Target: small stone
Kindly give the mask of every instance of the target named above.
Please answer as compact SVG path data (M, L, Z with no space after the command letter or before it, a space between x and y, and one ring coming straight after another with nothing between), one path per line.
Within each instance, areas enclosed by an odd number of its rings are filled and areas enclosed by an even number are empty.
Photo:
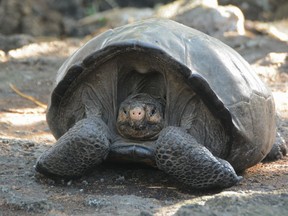
M35 145L35 143L33 142L27 142L26 144L28 148L30 147L34 147Z
M47 184L50 185L55 185L55 181L51 179L47 179Z
M88 182L85 180L83 180L82 183L84 185L88 185Z
M72 180L71 180L67 182L67 186L71 186L72 182Z
M2 142L4 144L9 144L9 140L3 139Z
M18 186L12 186L12 189L15 190L20 190L20 187Z
M89 206L97 208L101 208L105 206L109 206L107 205L112 204L110 202L105 200L105 199L92 198L88 198L87 200L86 198L85 205L88 206Z
M145 211L141 211L139 215L142 216L151 216L154 215L150 213Z
M114 181L117 183L123 183L125 181L125 177L124 176L120 176Z

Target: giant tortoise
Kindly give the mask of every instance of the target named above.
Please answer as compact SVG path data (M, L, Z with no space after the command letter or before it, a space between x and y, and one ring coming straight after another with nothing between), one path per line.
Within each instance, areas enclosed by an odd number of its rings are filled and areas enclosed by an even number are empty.
M170 20L153 18L124 26L105 32L89 41L69 58L65 62L58 71L47 114L47 121L52 132L57 140L56 144L41 155L36 164L36 170L44 175L73 178L81 176L105 161L129 162L142 163L157 167L191 188L223 188L235 185L242 177L235 173L254 165L263 159L269 152L274 142L276 130L274 101L271 93L257 76L246 61L235 51L218 40L193 29Z

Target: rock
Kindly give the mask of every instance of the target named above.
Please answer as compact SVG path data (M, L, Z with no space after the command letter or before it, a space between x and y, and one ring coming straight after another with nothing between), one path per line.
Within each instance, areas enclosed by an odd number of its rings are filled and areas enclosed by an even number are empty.
M240 9L234 6L218 6L217 8L207 7L202 7L200 6L196 8L181 15L175 17L175 20L186 25L197 29L205 33L216 37L224 35L227 32L233 32L239 35L245 35L244 21L244 17Z
M203 32L209 35L217 37L224 35L225 32L233 32L239 35L245 35L244 20L244 16L240 9L235 6L230 5L228 6L218 6L217 1L212 0L212 1L205 0L203 1L179 0L169 4L165 5L159 8L156 12L157 16L162 17L169 18L188 26L194 28Z
M249 192L246 191L245 193L239 192L223 192L217 195L211 196L206 196L192 200L191 199L191 204L185 204L179 209L175 215L181 216L188 215L202 216L211 215L249 215L253 216L262 215L284 215L288 212L288 207L286 202L288 198L288 194L283 191L274 192L274 193L269 192L265 193Z
M21 23L22 27L22 32L25 34L30 34L34 36L43 36L41 35L50 36L60 36L62 33L62 16L56 11L51 11L53 10L50 11L41 13L41 15L37 15L31 14L30 15L23 18Z
M101 208L106 206L111 205L111 202L108 201L104 198L96 198L91 196L86 199L84 204L87 206L89 206L97 208Z
M0 62L4 62L8 60L7 59L5 52L1 50L1 47L0 49Z
M268 82L270 79L270 81L274 81L280 78L281 78L281 73L285 73L287 71L288 65L288 54L283 52L270 52L272 53L268 53L265 57L261 58L254 62L255 63L251 66L256 70L258 75L265 81Z
M95 195L95 196L90 195L85 199L84 204L85 206L89 207L93 207L97 209L97 210L101 209L102 214L100 215L144 215L142 216L154 215L154 214L158 208L159 209L161 205L161 202L155 199L139 197L134 195L127 195L99 196ZM109 212L108 214L106 213Z
M270 52L270 53L266 55L263 59L261 59L258 61L259 65L266 66L273 65L281 67L281 66L285 64L288 59L288 53L282 53Z
M17 34L22 33L29 34L34 36L49 35L60 35L61 33L62 16L59 12L51 9L47 3L49 1L43 0L25 0L21 1L13 0L2 0L0 3L0 32L5 35L12 34Z
M43 213L55 208L56 209L61 209L61 207L59 204L55 204L51 202L47 199L46 195L43 195L43 193L36 193L30 194L32 193L28 190L24 191L27 193L24 193L18 189L13 187L11 188L3 186L1 186L0 189L0 193L1 197L6 206L8 206L12 209L21 210L23 210L27 212L38 213Z
M288 12L287 14L288 8L288 2L284 3L283 4L278 6L275 13L274 17L276 20L287 19L288 17Z
M287 14L288 5L287 0L259 0L255 1L247 0L218 0L219 4L223 5L227 5L231 4L236 6L240 8L248 19L251 20L270 20L288 18L288 12Z
M160 17L167 18L172 18L179 15L191 10L192 9L199 6L208 7L212 7L214 8L218 6L218 4L217 0L178 0L174 1L172 3L166 4L157 8L156 9L156 15Z
M244 34L244 29L243 25L244 19L242 12L235 6L218 6L217 0L178 0L171 3L155 8L144 8L126 7L124 8L116 7L110 10L99 12L99 2L84 4L82 0L77 0L69 1L65 0L61 1L35 0L25 0L21 1L13 0L1 0L0 5L0 31L3 35L21 33L37 36L59 36L66 35L81 36L91 34L104 25L109 28L113 28L137 21L155 16L169 18L214 36L220 35L227 31L237 32L239 34ZM113 1L113 6L124 6L125 4ZM151 5L151 2L144 1L146 5ZM152 5L156 5L154 1Z
M9 34L16 33L20 33L20 22L22 14L20 11L21 9L21 3L19 3L23 1L13 0L4 0L0 1L0 12L1 16L0 17L0 32L3 34Z
M67 0L55 1L45 0L47 3L48 7L55 11L58 11L64 17L76 19L80 19L81 17L85 16L85 10L87 10L87 7L91 7L93 5L86 2L86 4L85 5L85 0Z
M114 28L123 25L138 21L144 19L152 17L154 14L154 10L150 8L145 8L139 9L135 8L131 8L127 7L129 8L117 8L110 10L105 11L91 16L86 17L78 21L78 26L86 26L95 24L101 22L105 22L108 27Z
M35 42L35 38L29 35L21 34L11 35L7 36L0 34L0 50L4 50L2 51L7 52L10 50L19 48L31 43Z
M115 179L115 183L120 184L124 183L125 181L125 177L123 176L119 176L119 177Z
M168 18L176 21L214 36L221 36L226 32L233 32L239 35L245 35L244 21L244 17L240 9L234 6L218 6L217 1L215 0L180 0L158 7L154 10L150 8L143 8L139 9L135 8L117 8L92 15L79 20L78 27L75 31L84 31L80 29L95 26L101 22L105 22L106 26L113 28L137 21L148 18L153 17ZM71 33L71 25L68 29Z

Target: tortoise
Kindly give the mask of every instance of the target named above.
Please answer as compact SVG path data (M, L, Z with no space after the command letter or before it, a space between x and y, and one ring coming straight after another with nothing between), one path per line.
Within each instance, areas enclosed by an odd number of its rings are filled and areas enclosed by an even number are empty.
M172 176L183 185L192 188L227 188L236 184L243 178L235 172L240 172L260 162L269 152L274 144L276 131L274 101L270 91L241 56L235 51L217 39L171 20L153 18L123 26L104 32L89 41L64 62L58 71L47 113L47 123L58 142L39 157L36 164L36 170L49 177L78 178L105 161L141 163L156 167Z

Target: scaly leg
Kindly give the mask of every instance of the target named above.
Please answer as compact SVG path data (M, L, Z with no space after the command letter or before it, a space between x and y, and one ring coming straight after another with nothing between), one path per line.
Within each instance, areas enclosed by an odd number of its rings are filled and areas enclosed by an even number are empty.
M101 163L107 156L109 151L109 147L111 143L111 135L107 126L100 118L93 117L84 119L78 122L61 137L57 141L54 145L40 156L36 164L36 171L48 176L58 176L68 178L78 177L84 174L88 170Z
M198 143L193 137L181 128L171 126L166 128L161 132L157 141L156 142L156 146L155 157L158 168L171 175L181 182L193 188L224 188L233 186L243 178L238 176L237 175L231 165L226 161L213 156L211 152L206 148Z

